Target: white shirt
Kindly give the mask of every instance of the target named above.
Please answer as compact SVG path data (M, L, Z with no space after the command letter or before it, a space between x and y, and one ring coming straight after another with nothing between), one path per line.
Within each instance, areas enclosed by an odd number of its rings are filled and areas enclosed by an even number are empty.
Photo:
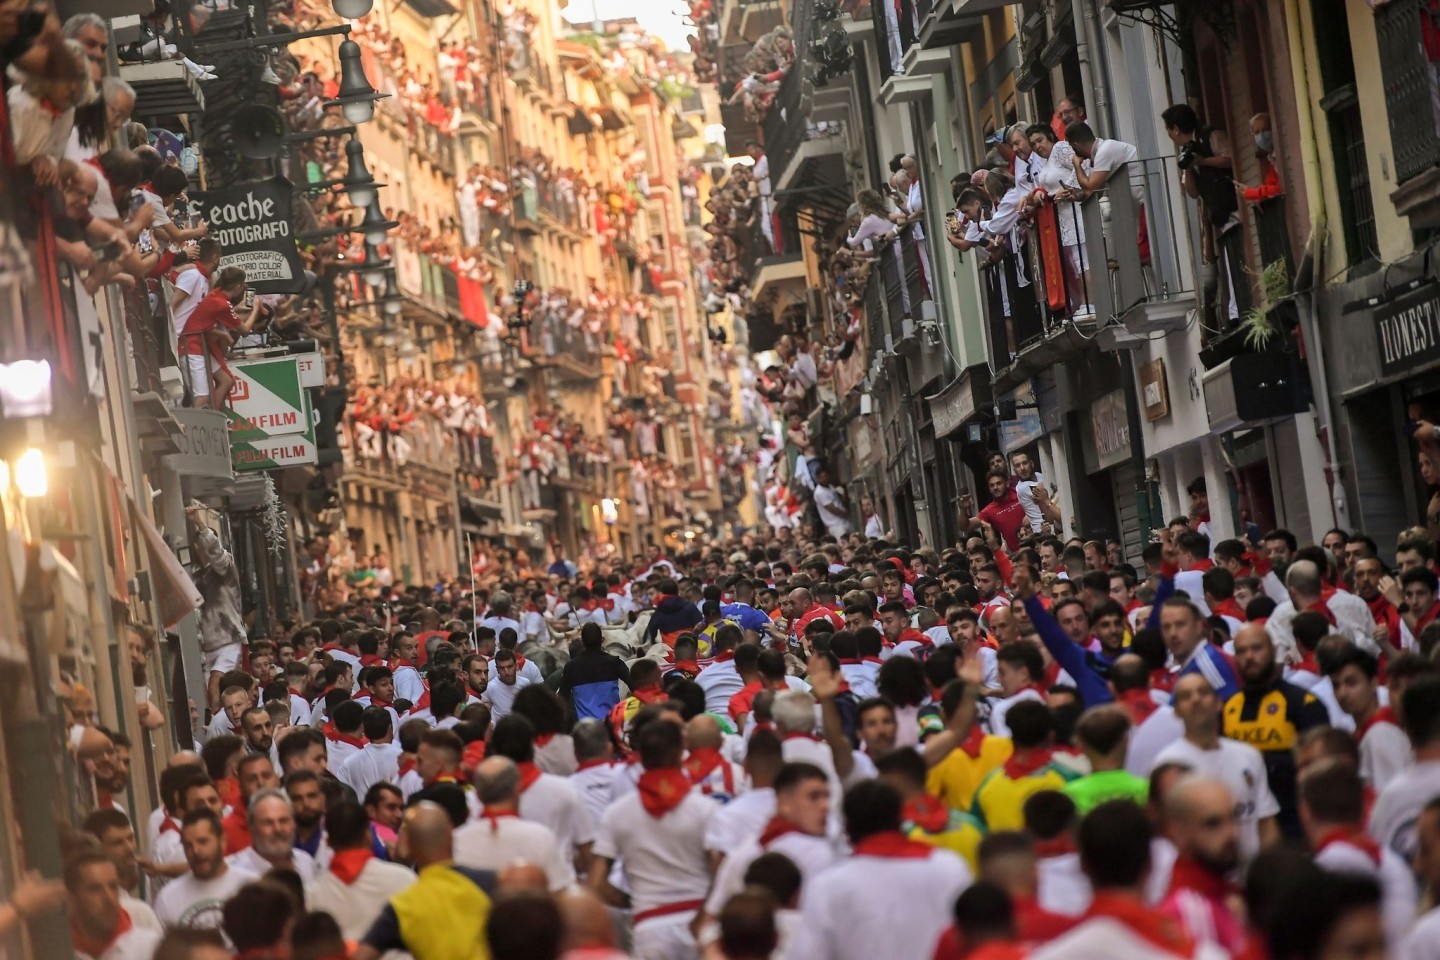
M1415 916L1418 900L1418 894L1414 875L1404 860L1391 850L1381 849L1381 862L1377 865L1364 850L1352 844L1342 841L1329 844L1315 854L1314 861L1320 867L1330 872L1359 874L1374 879L1382 890L1382 914L1385 925L1387 942L1391 944L1401 943Z
M1045 519L1035 495L1035 488L1044 482L1043 476L1036 473L1031 480L1018 480L1015 487L1016 493L1033 531L1042 531Z
M596 764L577 770L568 778L571 785L579 794L588 814L592 831L598 831L599 822L606 808L610 805L613 794L613 785L619 766L615 761Z
M578 763L575 757L573 738L568 734L556 734L543 745L535 744L535 762L542 771L560 776L568 777L576 771Z
M567 858L572 857L575 847L594 842L595 832L588 810L575 787L565 778L543 773L530 787L522 792L519 803L519 815L524 819L543 824L553 832Z
M517 637L523 639L524 635L521 623L510 617L489 616L477 622L476 627L488 627L494 630L497 640L504 629L509 628L514 630Z
M733 658L722 661L717 661L702 669L694 680L706 694L706 711L722 716L728 716L728 706L730 698L745 686L735 667Z
M853 528L849 518L845 501L833 487L817 484L812 492L817 511L829 535L838 539L849 534ZM831 509L839 509L839 514L833 513Z
M339 740L331 740L327 738L327 770L336 771L348 760L362 751L363 747Z
M1038 884L1037 899L1040 906L1046 910L1068 916L1079 916L1087 910L1093 898L1093 888L1088 878L1081 869L1078 853L1066 853L1061 855L1038 858L1036 863Z
M1184 724L1175 714L1173 708L1167 704L1157 708L1136 727L1131 734L1126 757L1125 770L1138 777L1147 778L1155 766L1159 754L1170 744L1184 737Z
M73 956L93 960L151 960L163 936L161 931L136 924L126 931L109 944L107 948L98 955L93 957L76 949Z
M992 699L992 704L989 722L990 726L990 732L995 735L1009 737L1011 732L1005 722L1005 717L1009 709L1017 703L1028 700L1044 703L1044 696L1035 689L1027 687L1012 696L1000 699Z
M956 853L936 848L925 858L898 858L858 855L840 861L802 886L802 922L790 955L808 960L873 960L877 958L929 958L941 933L950 925L952 908L958 895L972 883L971 871Z
M224 903L247 883L258 879L258 875L238 868L227 867L219 877L208 881L197 880L191 872L171 880L155 899L154 907L156 915L167 928L208 929L220 929L223 921L222 911Z
M361 940L391 897L406 889L416 881L416 875L406 867L371 857L352 884L346 885L330 870L323 870L306 888L306 905L312 911L330 913L339 925L343 937L348 940Z
M9 89L7 96L15 164L26 165L43 155L57 161L63 158L74 126L74 107L68 108L57 115L45 108L39 100L17 83ZM95 170L98 180L106 179L101 171Z
M405 665L393 669L393 675L396 698L408 701L412 704L417 703L424 694L424 687L423 682L416 667Z
M132 921L135 926L163 933L164 928L148 903L121 889L119 896L120 904L130 916Z
M1440 960L1440 907L1436 907L1423 914L1417 919L1407 935L1392 953L1393 960Z
M1429 801L1440 795L1440 759L1417 763L1393 778L1377 798L1371 812L1368 830L1371 836L1384 847L1395 852L1408 862L1413 863L1417 848L1416 828L1420 812Z
M863 660L858 663L841 663L840 670L842 675L857 698L861 700L872 698L878 696L877 678L881 663Z
M183 291L188 295L172 312L174 331L177 343L186 323L200 301L209 294L209 282L205 275L198 267L190 266L179 271L173 284L174 289Z
M226 857L226 861L231 868L263 877L274 866L259 854L251 845L243 850ZM317 879L318 869L315 859L305 850L294 848L292 856L292 867L305 884Z
M1361 649L1374 654L1380 652L1373 636L1374 620L1365 602L1356 595L1343 590L1337 590L1325 603L1337 621L1330 632L1347 637ZM1266 621L1266 630L1275 645L1277 659L1281 662L1298 661L1299 657L1293 634L1293 621L1298 611L1291 600L1279 604Z
M710 821L704 839L705 848L712 852L728 855L748 839L759 834L774 815L776 802L773 787L752 788L722 807Z
M1134 145L1122 141L1103 139L1095 140L1090 157L1082 162L1082 168L1089 172L1111 172L1123 164L1136 162L1139 153ZM1132 180L1132 193L1137 201L1141 199Z
M497 722L511 712L514 700L520 689L530 685L530 681L524 677L517 674L514 684L507 684L497 678L491 680L482 696L481 701L491 706L492 713L492 723Z
M1279 806L1269 787L1264 761L1259 751L1247 744L1222 737L1216 750L1204 750L1183 737L1161 751L1157 757L1154 766L1169 762L1183 763L1196 773L1219 780L1225 784L1237 804L1235 810L1240 829L1240 850L1242 862L1248 863L1259 850L1259 820L1279 814Z
M453 831L454 861L462 866L499 872L517 861L522 861L541 867L545 872L551 893L560 893L574 886L576 877L568 851L562 851L553 832L541 823L521 819L516 816L501 816L492 821L487 819L474 820Z
M762 846L757 831L725 858L715 876L714 884L706 902L706 912L716 918L730 898L744 888L744 876L751 864L763 854L773 852L784 855L794 863L802 875L802 889L840 859L837 850L829 839L796 832L787 833Z
M1227 951L1213 943L1199 942L1190 953L1182 954L1163 950L1150 939L1142 936L1120 921L1107 917L1096 917L1082 923L1064 935L1053 940L1030 953L1030 960L1178 960L1182 957L1192 960L1225 960L1231 956Z
M1392 722L1382 721L1373 724L1368 728L1359 743L1359 774L1378 794L1398 775L1413 763L1413 756L1409 738L1399 726Z
M613 804L603 816L594 849L595 855L623 862L623 873L630 890L633 911L637 914L666 905L705 898L711 882L708 858L703 841L709 821L720 809L712 801L690 792L676 807L660 818L653 817L645 810L638 793L631 793Z
M338 779L350 786L362 801L371 787L380 782L395 783L398 777L399 758L402 752L400 745L392 741L385 743L370 743L344 760L338 768L333 768Z

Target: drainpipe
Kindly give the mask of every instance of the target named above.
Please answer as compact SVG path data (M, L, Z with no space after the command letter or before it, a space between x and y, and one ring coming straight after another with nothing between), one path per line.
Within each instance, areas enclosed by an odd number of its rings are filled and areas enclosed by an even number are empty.
M1285 0L1285 16L1300 137L1299 142L1308 207L1308 218L1312 234L1323 228L1327 218L1315 129L1314 115L1298 0ZM1350 529L1350 516L1343 484L1339 482L1334 450L1336 440L1333 412L1315 299L1310 293L1300 296L1299 309L1302 331L1311 363L1316 406L1324 432L1325 472L1330 490L1334 525ZM1313 266L1318 276L1324 273L1324 263L1318 263Z
M1094 0L1071 0L1072 20L1078 27L1076 39L1076 49L1087 113L1093 126L1097 126L1097 134L1113 134L1113 127L1103 59L1103 49ZM1091 60L1092 48L1102 60Z

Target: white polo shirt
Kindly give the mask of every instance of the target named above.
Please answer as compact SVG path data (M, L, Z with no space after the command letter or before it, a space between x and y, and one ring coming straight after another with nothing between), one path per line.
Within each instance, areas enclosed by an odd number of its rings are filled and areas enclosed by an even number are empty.
M402 751L400 745L392 741L384 743L370 743L343 761L338 768L333 768L338 779L350 786L362 801L371 787L380 782L396 783L398 776L398 764Z
M522 792L519 803L519 813L523 819L539 823L551 829L567 859L573 858L575 847L595 842L596 833L589 812L575 787L566 778L543 773L530 787Z
M770 787L750 789L722 807L710 821L704 838L705 848L712 852L728 855L748 839L758 835L774 815L776 802L774 789Z
M461 866L498 872L520 860L541 867L546 873L549 890L553 893L563 892L575 886L576 876L568 851L562 850L553 832L541 823L521 819L517 816L501 816L492 821L487 818L473 820L453 832L454 861Z
M406 889L417 880L414 872L403 866L371 857L352 883L347 885L328 869L320 872L316 879L305 887L306 903L311 911L330 913L339 925L344 939L357 941L363 938L391 897Z
M705 710L720 716L728 716L729 700L743 688L744 684L735 667L733 659L715 661L700 671L694 680L705 693L706 699Z
M956 853L936 848L923 858L856 855L840 861L804 884L801 904L802 922L790 955L811 960L872 960L879 957L922 958L931 956L940 934L950 925L955 898L973 882L970 870Z
M751 864L763 854L772 852L782 854L794 863L802 875L802 888L839 860L838 851L829 839L796 832L782 834L767 845L760 844L758 834L753 835L739 845L725 858L715 876L715 880L706 904L706 913L716 918L730 898L744 888L744 876Z
M613 783L620 765L612 761L607 761L578 769L567 779L579 794L589 817L592 831L598 831L600 819L612 801Z
M632 793L614 803L603 815L594 850L595 854L608 859L622 861L624 875L630 889L632 908L635 914L681 902L705 900L711 882L708 857L703 840L709 822L719 809L714 802L693 793L687 794L676 807L660 818L653 817L645 809L638 793Z
M511 712L514 700L519 691L532 682L518 673L513 684L506 684L495 677L489 682L481 700L489 705L492 711L492 723L497 722Z

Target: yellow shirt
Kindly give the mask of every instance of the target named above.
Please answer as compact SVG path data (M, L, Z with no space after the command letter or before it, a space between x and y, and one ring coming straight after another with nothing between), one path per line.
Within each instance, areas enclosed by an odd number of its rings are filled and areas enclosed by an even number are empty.
M421 870L414 884L392 897L364 941L382 952L391 949L405 950L416 960L490 960L485 930L493 903L488 891L494 890L495 876L493 872L459 867L451 862L428 866Z
M1010 738L984 734L977 725L967 740L931 769L927 776L926 791L955 810L968 811L972 808L976 789L988 774L1002 765L1012 755L1013 747Z
M1066 784L1079 776L1078 772L1050 760L1040 767L1018 775L1004 764L986 776L976 791L971 813L979 819L989 831L1024 829L1023 804L1031 795L1048 790L1060 791Z
M906 832L909 838L928 845L949 850L963 857L974 875L979 876L978 848L985 835L984 825L972 815L956 810L950 810L948 821L944 829L938 832L930 832L918 825L906 824Z

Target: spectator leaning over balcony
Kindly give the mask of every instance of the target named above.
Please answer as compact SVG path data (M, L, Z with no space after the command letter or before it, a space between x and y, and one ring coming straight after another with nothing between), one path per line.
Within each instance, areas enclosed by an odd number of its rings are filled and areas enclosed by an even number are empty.
M1087 122L1074 122L1066 130L1066 140L1075 151L1072 163L1081 192L1070 198L1079 201L1094 193L1105 189L1113 171L1122 165L1133 163L1139 158L1135 146L1123 141L1097 138ZM1145 211L1135 179L1130 177L1130 187L1132 196L1140 206L1138 217L1138 245L1142 263L1149 263L1150 249Z
M76 110L74 126L65 150L65 158L80 162L95 157L108 144L110 136L119 134L128 122L135 103L135 92L129 83L117 77L107 75L101 85L102 97ZM125 146L129 138L122 135L119 142Z
M913 167L908 169L903 166L892 174L890 182L902 201L901 213L896 217L897 224L910 224L922 273L921 277L924 288L928 291L932 276L927 242L923 226L924 208L923 192L916 172Z
M1067 141L1057 139L1051 127L1043 124L1033 124L1027 130L1034 152L1043 162L1037 177L1037 187L1053 201L1066 270L1065 279L1070 302L1078 315L1094 312L1089 303L1089 288L1088 263L1084 246L1085 234L1079 205L1071 199L1081 193L1074 165L1075 150Z
M16 165L29 167L37 186L48 187L58 184L58 162L62 159L74 125L76 108L96 98L96 88L90 77L84 49L76 40L65 40L64 55L51 58L47 74L12 72L12 78L18 73L18 81L7 91L7 103Z
M1244 241L1233 174L1234 167L1227 134L1222 130L1203 126L1193 108L1183 103L1168 107L1161 115L1167 134L1178 149L1177 164L1182 173L1182 184L1189 196L1198 199L1202 214L1202 264L1215 266L1213 275L1206 278L1206 286L1213 290L1211 302L1219 307L1218 318L1224 326L1237 324L1245 312L1248 299L1248 284L1245 277Z
M1274 142L1269 115L1265 113L1258 113L1251 118L1251 130L1256 149L1256 155L1264 174L1263 181L1257 186L1250 186L1236 179L1236 186L1244 200L1253 204L1258 204L1277 196L1283 192L1278 170L1274 162Z
M207 236L209 232L208 222L201 220L194 228L183 228L175 224L171 218L171 210L178 199L188 186L188 178L178 166L162 165L152 176L145 193L147 202L153 203L158 200L160 206L152 229L156 236L166 243L178 245Z
M1028 191L1033 191L1038 185L1038 177L1044 165L1044 157L1037 155L1028 134L1029 124L1022 121L1011 126L1008 133L1009 142L1015 155L1013 166L1014 173L1017 184Z
M130 252L130 243L120 229L92 215L91 204L96 192L99 174L92 166L62 159L58 165L59 188L52 197L57 210L55 219L56 245L59 256L74 269L87 271L84 281L86 291L92 294L119 270L117 260Z
M92 83L97 86L101 84L106 66L106 56L110 40L108 25L102 17L95 13L77 13L67 19L64 24L62 30L66 39L76 41L82 49Z

